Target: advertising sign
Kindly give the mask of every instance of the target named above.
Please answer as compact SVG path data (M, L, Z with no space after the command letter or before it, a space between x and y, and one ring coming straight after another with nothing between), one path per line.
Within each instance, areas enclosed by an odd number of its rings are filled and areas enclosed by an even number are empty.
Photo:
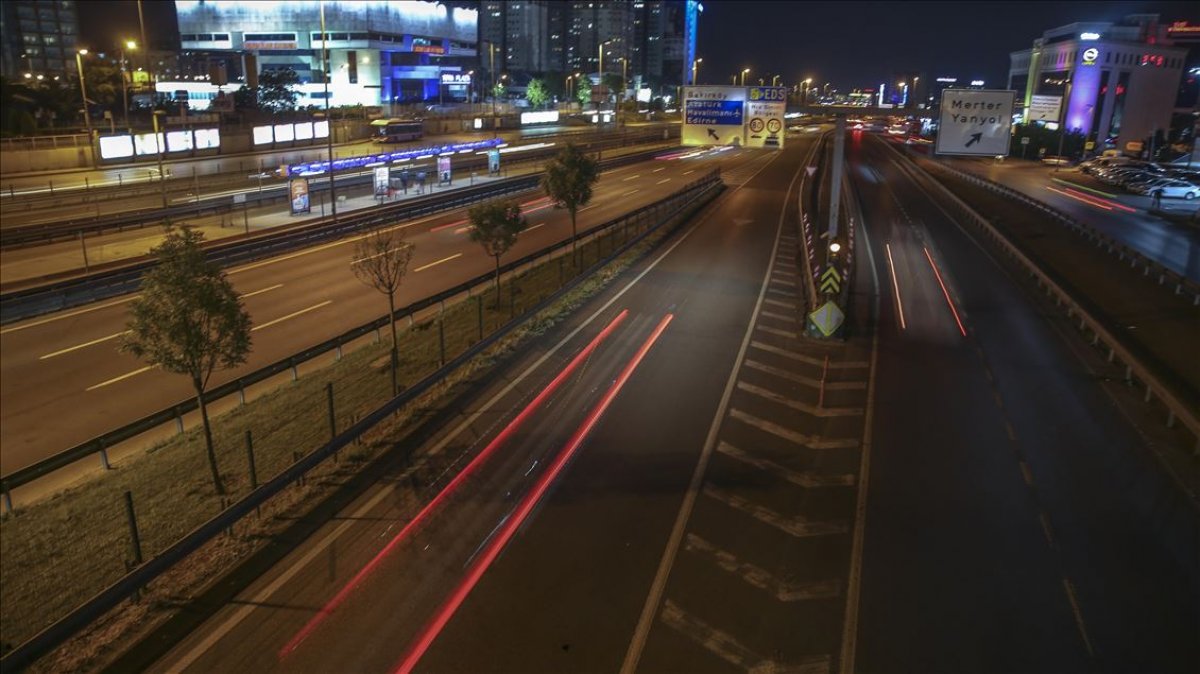
M749 87L745 110L746 124L745 147L765 147L781 149L784 143L784 116L786 111L787 89L783 87Z
M390 171L389 167L386 166L374 167L373 175L374 195L378 197L386 195L388 191Z
M437 164L438 168L439 182L442 183L447 183L451 182L451 157L448 155L438 156Z
M472 75L468 73L445 72L441 74L440 80L442 85L470 85L472 80Z
M554 123L559 121L560 115L559 111L555 110L541 111L522 112L520 115L520 123L523 125L533 124Z
M1042 95L1033 95L1030 100L1028 121L1058 121L1060 117L1060 112L1062 97L1058 96Z
M936 150L937 154L954 155L999 156L1008 154L1010 141L1015 92L1007 90L945 89L942 95Z
M291 215L311 213L311 208L309 194L309 187L307 178L300 177L289 180L289 190L291 209Z
M488 169L489 173L499 173L500 169L500 158L501 152L497 149L492 149L488 151Z
M682 144L686 146L705 145L742 145L744 141L744 111L747 92L746 87L723 86L684 86L683 101L683 123L681 135Z
M133 137L128 135L115 136L101 137L99 140L100 154L102 159L108 159L130 157L134 156L134 150Z

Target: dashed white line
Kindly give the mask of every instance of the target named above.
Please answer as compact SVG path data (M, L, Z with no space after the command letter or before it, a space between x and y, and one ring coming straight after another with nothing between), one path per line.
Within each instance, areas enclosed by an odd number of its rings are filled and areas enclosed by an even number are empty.
M146 366L133 371L91 386L85 389L85 391L91 391L119 382L150 370L154 368L154 366Z
M38 360L44 360L68 353L91 346L102 343L127 334L130 331L123 331L107 336L103 337L57 351L40 356Z
M302 315L331 304L334 300L327 300L322 302L281 317L253 327L252 332L267 328L285 321Z
M464 254L460 252L455 254L418 267L413 270L415 272L419 272L458 258Z

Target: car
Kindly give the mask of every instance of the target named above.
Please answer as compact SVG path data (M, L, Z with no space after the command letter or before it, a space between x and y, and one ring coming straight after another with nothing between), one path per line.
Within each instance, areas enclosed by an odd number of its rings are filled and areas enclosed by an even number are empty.
M1156 191L1164 198L1182 198L1186 200L1191 200L1200 195L1200 186L1184 181L1171 181L1171 182L1148 189L1142 193L1153 196Z
M1042 158L1042 163L1049 165L1060 166L1069 165L1071 161L1069 157L1061 156L1047 156Z
M1158 186L1164 185L1173 181L1175 179L1160 177L1152 177L1140 181L1127 183L1124 187L1130 192L1137 194L1148 194L1150 190Z

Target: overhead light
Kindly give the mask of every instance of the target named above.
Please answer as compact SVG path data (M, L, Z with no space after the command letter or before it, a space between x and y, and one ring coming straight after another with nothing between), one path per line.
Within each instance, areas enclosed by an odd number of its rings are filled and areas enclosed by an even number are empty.
M1091 32L1085 32L1080 34L1079 39L1085 41L1091 41L1098 40L1102 37L1099 33Z

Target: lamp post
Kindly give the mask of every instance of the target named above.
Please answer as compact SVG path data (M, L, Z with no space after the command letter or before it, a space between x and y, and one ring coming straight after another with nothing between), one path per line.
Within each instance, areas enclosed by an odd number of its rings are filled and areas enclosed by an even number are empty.
M745 86L745 76L751 72L751 68L746 68L741 71L740 76L741 74L740 86Z
M702 58L694 59L692 66L692 85L698 85L698 66L703 60Z
M89 151L92 161L92 165L96 166L96 155L94 145L93 131L91 124L86 93L86 87L82 62L82 56L88 54L88 49L80 49L76 51L76 59L85 125L87 135Z
M811 85L812 81L812 78L806 78L803 82L804 85L802 103L806 106L808 103L808 98Z
M331 213L332 219L337 223L337 204L334 173L334 164L333 141L334 130L330 110L329 81L332 71L331 65L329 60L328 41L329 36L326 29L325 12L325 4L323 0L320 4L320 24L322 48L322 69L324 89L325 116L328 125L327 150L329 165L328 169Z
M1059 126L1059 133L1060 137L1057 155L1058 159L1062 157L1065 137L1067 130L1067 112L1071 94L1072 80L1067 80L1063 100L1061 107L1061 120ZM1056 161L1054 172L1060 171L1061 164Z
M617 97L617 114L618 126L623 126L623 121L622 110L625 93L628 89L627 76L627 71L628 61L627 57L619 57L622 64L622 79L621 88Z
M772 77L772 86L778 86L777 82L781 77L781 75L776 75Z
M604 63L603 59L604 51L604 47L608 44L619 40L622 38L612 38L603 42L599 45L598 68L599 87L604 87L603 72ZM600 112L600 103L597 101L597 112Z
M125 50L135 51L137 47L137 42L130 40L126 40L120 54L121 60L121 72L124 116L124 122L128 133L132 134L129 119L129 106L126 65L126 57Z
M160 190L162 206L165 210L168 206L165 182L165 175L163 165L163 147L165 144L165 138L160 138L160 133L158 120L160 115L166 115L165 111L156 110L152 110L152 119L156 151L157 164L159 173Z

